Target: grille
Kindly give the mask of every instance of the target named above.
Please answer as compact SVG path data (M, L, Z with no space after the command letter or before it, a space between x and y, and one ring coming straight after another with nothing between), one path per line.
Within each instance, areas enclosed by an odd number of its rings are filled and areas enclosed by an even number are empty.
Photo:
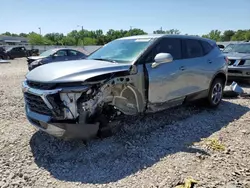
M228 73L241 74L242 74L242 71L236 70L228 70Z
M26 93L24 94L25 100L30 110L37 113L45 115L52 116L52 112L51 111L44 102L40 96L38 96L28 93Z
M31 81L27 81L27 84L32 88L36 89L47 90L54 89L56 86L56 84L52 83L43 83Z
M233 65L234 64L236 60L233 60L229 59L229 65Z
M241 60L238 65L241 66L245 64L245 60Z

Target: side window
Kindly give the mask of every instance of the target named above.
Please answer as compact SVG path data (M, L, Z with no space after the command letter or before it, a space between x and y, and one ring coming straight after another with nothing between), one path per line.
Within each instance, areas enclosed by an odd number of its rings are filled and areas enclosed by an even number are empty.
M173 57L174 60L180 59L182 58L181 47L181 41L180 39L170 38L163 38L155 45L146 57L145 59L145 63L150 63L154 62L154 60L155 56L159 53L170 53Z
M209 53L210 53L210 52L213 48L209 43L205 41L201 41L201 42L203 49L205 55Z
M68 56L75 56L79 55L77 51L71 50L68 51Z
M198 40L190 39L189 39L182 40L185 42L185 46L184 48L185 52L185 56L183 57L187 58L191 58L202 57L203 55L203 50L201 44Z
M56 52L54 56L60 57L63 56L67 56L67 52L64 50L60 50Z

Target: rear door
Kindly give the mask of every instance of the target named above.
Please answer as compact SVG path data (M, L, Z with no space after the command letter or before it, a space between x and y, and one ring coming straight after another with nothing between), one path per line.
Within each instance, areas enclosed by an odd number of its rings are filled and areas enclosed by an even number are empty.
M193 39L183 39L183 56L185 60L184 64L183 65L186 72L185 77L186 81L187 79L187 84L186 88L190 91L189 94L205 90L209 88L210 81L211 79L208 75L212 73L213 71L209 69L210 64L212 60L210 59L209 58L209 51L210 53L212 47L206 42L201 40Z
M75 50L68 50L68 60L77 60L85 58L84 57L81 53Z
M24 47L20 47L19 53L19 57L26 57L26 49Z

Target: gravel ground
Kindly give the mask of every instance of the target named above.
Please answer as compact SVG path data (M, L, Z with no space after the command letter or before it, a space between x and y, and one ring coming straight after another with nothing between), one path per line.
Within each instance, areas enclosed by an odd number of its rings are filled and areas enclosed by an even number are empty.
M23 98L20 85L27 71L25 60L13 60L8 64L0 64L0 126L1 130L0 141L0 187L174 187L183 182L185 178L191 177L199 182L194 187L218 188L223 187L232 188L237 187L250 188L250 157L249 153L250 147L250 114L249 110L250 100L241 98L224 100L217 110L212 110L194 106L180 107L138 119L132 118L123 123L122 130L112 137L104 139L98 139L90 141L86 145L79 141L65 142L36 131L25 119ZM211 147L219 143L221 148L226 150L216 150ZM215 144L209 144L209 139L218 140ZM244 89L250 92L249 87Z

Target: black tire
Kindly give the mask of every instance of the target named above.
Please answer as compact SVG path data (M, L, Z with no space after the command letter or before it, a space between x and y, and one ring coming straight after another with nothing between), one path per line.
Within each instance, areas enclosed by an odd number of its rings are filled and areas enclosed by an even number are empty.
M212 108L213 108L217 107L220 103L222 99L223 95L223 92L225 84L223 80L224 79L219 78L215 78L210 87L208 96L206 100L208 106Z
M8 55L7 58L8 60L12 60L13 58L12 57Z
M109 118L108 118L103 114L102 114L97 118L97 122L101 123L100 124L99 126L100 126L98 131L97 136L101 138L104 138L112 136L113 133L112 132L111 128L109 126Z

